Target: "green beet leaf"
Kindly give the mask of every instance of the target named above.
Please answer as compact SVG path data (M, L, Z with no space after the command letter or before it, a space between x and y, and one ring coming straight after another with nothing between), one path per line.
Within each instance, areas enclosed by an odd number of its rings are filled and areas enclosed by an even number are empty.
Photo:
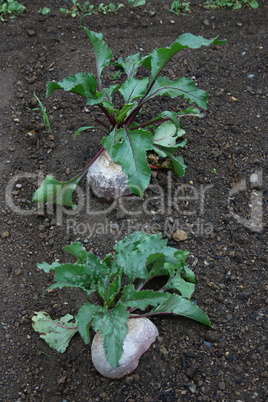
M60 288L70 287L74 288L76 287L82 289L89 297L95 289L95 283L87 272L85 265L77 264L74 265L66 263L68 264L62 264L56 267L54 271L54 279L56 283L51 285L47 290L48 291L53 289Z
M227 40L218 40L218 37L217 37L213 39L206 39L201 36L196 36L190 33L185 33L178 37L179 38L175 41L179 43L183 46L187 46L188 48L195 49L199 48L203 46L208 46L212 44L218 45L225 44Z
M52 264L51 265L45 262L41 263L38 263L37 266L38 268L43 270L45 273L49 273L51 271L55 270L55 268L61 265L60 263L56 262L55 262Z
M84 266L85 266L85 271L88 276L92 282L96 284L101 283L106 286L106 281L109 276L110 271L109 268L104 260L102 260L97 256L90 252L88 252L87 255L87 260Z
M85 343L85 344L89 344L90 340L90 336L89 329L95 312L96 312L100 310L101 312L102 308L103 307L87 302L81 306L78 312L77 317L77 322L79 334L80 334Z
M155 290L148 290L136 291L133 284L131 284L126 286L120 298L120 303L124 306L137 309L144 310L149 306L156 306L162 302L167 299L168 295L164 293L153 291Z
M140 53L139 53L132 55L128 56L124 61L124 59L120 57L115 64L118 66L122 67L127 75L128 78L135 76L138 71L139 66L142 64L143 59Z
M148 131L139 129L131 131L125 128L113 131L110 136L103 139L102 143L108 152L111 158L122 167L122 170L126 173L129 178L128 185L133 193L139 195L143 195L145 188L149 185L151 173L146 157L146 151L152 149L153 145L153 135Z
M174 289L180 292L181 296L186 297L184 298L190 299L195 289L195 284L193 283L188 282L184 279L182 278L181 273L180 271L179 273L175 275L165 288L165 290L169 290Z
M161 234L154 235L150 234L145 235L144 232L136 232L129 235L115 245L116 255L115 253L114 262L115 266L120 267L124 271L129 283L138 278L147 280L150 276L147 269L148 259L155 254L162 256L164 251L170 248L166 248L167 240L161 239ZM128 258L131 254L132 258Z
M68 314L58 320L52 320L47 312L36 312L32 319L33 321L33 327L35 331L39 333L41 338L44 339L49 346L54 349L61 353L64 353L68 346L70 341L77 331L77 323L72 315Z
M73 139L77 139L76 138L81 132L91 129L95 129L98 127L94 126L85 126L81 127L77 130L73 136Z
M48 97L54 92L61 89L67 91L75 93L84 97L89 101L90 99L93 103L92 104L98 103L100 100L98 95L96 91L97 85L95 76L92 74L82 73L78 73L74 75L66 78L61 81L57 82L49 82L47 85L47 91L46 96Z
M131 245L131 252L137 249L148 250L155 252L159 251L159 248L164 248L167 244L167 239L162 239L161 233L155 234L146 234L142 231L138 231L130 234L115 244L114 248L118 254L123 251L127 245Z
M184 162L184 160L182 156L179 156L175 157L172 153L165 150L166 155L170 158L173 164L173 167L174 171L178 177L180 177L184 176L187 165Z
M136 7L144 5L146 2L146 0L128 0L131 6Z
M157 77L164 67L173 56L180 51L186 48L196 49L204 46L208 46L212 43L216 45L225 43L225 41L219 41L217 38L209 40L204 38L201 36L194 36L196 35L186 33L177 38L177 40L171 44L171 46L154 50L151 55L144 59L143 65L151 69L150 83L153 83Z
M170 121L166 121L156 128L154 138L154 144L159 146L160 147L171 148L175 148L179 147L179 144L177 144L177 139L185 134L185 131L182 129L178 129L178 128L174 123ZM158 154L162 151L158 148ZM163 151L163 153L161 156L166 156Z
M196 277L194 273L188 266L189 265L184 265L183 270L184 268L184 271L182 275L183 278L189 282L196 284L197 282L197 281Z
M72 194L82 176L76 177L70 181L64 182L60 182L55 179L52 175L47 175L41 184L41 185L35 192L33 196L33 201L39 205L43 205L46 203L57 204L67 206L75 210L76 206L72 200Z
M108 361L112 367L118 367L120 359L123 353L123 344L128 332L127 322L129 318L129 314L121 303L118 303L113 309L107 310L105 309L101 312L97 311L94 315L92 324L93 328L96 332L100 330L103 338L103 343L106 357Z
M148 101L156 96L169 96L173 98L180 96L184 97L189 103L194 103L200 107L206 110L208 101L208 96L207 92L197 88L193 80L184 77L180 78L176 81L170 80L164 77L159 77L155 82L146 98Z
M119 90L119 91L122 95L124 99L125 104L127 104L134 101L135 100L144 96L146 92L149 80L147 77L142 79L137 79L133 77L131 77L122 84Z
M87 260L87 256L88 254L85 248L81 243L77 242L73 242L70 246L67 246L62 249L72 254L77 260L77 263L83 263Z
M211 327L212 325L208 316L204 312L201 308L191 301L179 295L175 294L171 294L166 300L150 312L150 315L167 314L171 314L180 315L195 320Z
M112 59L113 55L111 51L108 46L107 46L103 40L103 35L100 33L96 33L87 29L87 28L83 27L90 40L94 50L96 61L97 76L98 90L101 90L101 75L104 68L109 65L111 59Z
M120 123L124 122L124 120L136 106L137 104L135 101L134 103L126 104L125 104L121 110L115 110L116 114L116 121L120 126Z

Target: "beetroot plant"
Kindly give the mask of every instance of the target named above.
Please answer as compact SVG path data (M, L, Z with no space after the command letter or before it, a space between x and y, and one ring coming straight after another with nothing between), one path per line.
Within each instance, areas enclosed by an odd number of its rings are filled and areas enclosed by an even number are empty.
M143 195L144 191L150 182L151 174L151 169L147 159L147 151L154 152L159 156L169 159L171 167L177 176L183 176L186 166L181 155L176 155L179 148L184 147L187 142L181 138L185 133L180 124L180 118L184 116L203 116L198 108L207 109L208 93L198 87L192 79L183 77L173 80L161 75L162 70L174 55L185 49L196 49L202 46L217 45L224 43L216 38L210 40L187 33L180 36L170 46L153 50L149 55L143 56L139 53L115 60L112 52L103 39L102 34L91 31L83 27L94 49L96 74L81 72L57 82L52 81L47 84L47 96L51 95L58 90L62 90L74 93L84 97L87 107L98 107L104 118L96 117L94 124L80 128L74 135L75 139L82 131L99 128L104 134L102 141L103 147L83 171L71 180L63 183L59 182L51 175L47 176L34 195L33 200L40 204L47 202L57 203L73 207L72 198L72 192L78 182L100 154L106 150L113 161L120 166L128 178L128 187L134 194ZM166 96L173 98L182 97L191 105L184 110L173 111L163 111L150 118L146 121L143 115L144 106L155 98ZM110 66L115 67L123 72L125 78L121 84L113 83L109 86L104 86L102 77L104 69ZM119 97L122 105L117 106Z
M70 287L82 290L88 300L81 306L76 316L68 314L58 320L51 319L47 312L36 312L33 318L33 327L47 343L51 347L60 352L64 352L73 336L78 332L87 345L90 341L90 335L91 329L101 333L104 352L110 366L116 368L120 366L124 342L128 334L129 320L139 317L163 316L167 314L180 315L197 321L211 327L210 319L196 303L190 300L195 288L196 278L194 272L185 264L189 252L180 250L167 246L167 240L161 238L161 234L147 234L143 232L133 232L115 245L113 254L109 254L102 260L97 256L85 250L81 243L73 243L64 249L76 258L75 264L54 262L51 266L45 262L37 266L46 272L54 272L54 282L46 291Z

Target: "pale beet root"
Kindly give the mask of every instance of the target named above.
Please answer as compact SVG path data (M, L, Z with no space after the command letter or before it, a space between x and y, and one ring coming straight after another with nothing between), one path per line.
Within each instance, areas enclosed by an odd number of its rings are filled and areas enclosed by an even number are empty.
M108 378L117 379L121 378L133 372L138 366L140 357L146 352L155 341L157 336L159 335L157 328L150 320L144 317L139 318L131 318L128 322L128 333L124 341L123 348L123 354L119 362L119 367L115 368L109 364L106 358L103 345L103 339L100 331L97 332L93 340L91 348L92 358L93 365L100 374Z
M105 150L88 169L87 178L89 184L94 195L101 199L104 199L108 201L111 201L122 196L128 195L132 194L128 186L128 179L127 175L123 172L121 166L113 162L113 161Z

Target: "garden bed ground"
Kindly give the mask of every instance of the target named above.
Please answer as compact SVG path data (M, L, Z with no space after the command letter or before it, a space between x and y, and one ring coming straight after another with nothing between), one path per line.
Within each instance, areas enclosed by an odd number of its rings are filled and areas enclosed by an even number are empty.
M52 79L59 80L73 73L93 70L93 56L88 39L79 25L79 19L63 16L58 9L67 2L38 0L27 6L27 11L22 17L0 24L0 82L2 95L0 99L1 245L0 291L1 295L1 356L0 401L119 401L267 401L267 286L267 190L264 186L267 170L267 9L261 0L259 9L225 10L206 10L197 2L191 6L192 12L189 16L176 16L169 12L163 1L151 1L147 6L132 10L126 7L113 14L85 17L83 23L90 29L101 33L117 57L139 52L146 54L158 47L167 46L183 33L188 32L210 38L217 36L228 39L226 45L181 53L166 68L167 77L193 76L200 87L210 93L209 109L203 119L185 119L183 123L187 130L188 146L181 152L188 166L185 177L179 179L165 172L158 172L145 198L128 198L109 205L101 203L91 195L87 197L85 180L81 182L80 211L72 215L63 210L36 212L30 198L37 186L37 175L52 173L57 179L66 180L76 174L99 151L99 134L83 133L73 142L72 135L80 126L90 125L96 110L91 113L85 112L83 101L75 96L58 92L45 101L45 85ZM195 322L178 317L152 320L159 327L160 339L142 359L139 367L134 374L121 381L113 381L101 377L92 366L89 348L77 335L64 355L51 351L32 329L31 320L34 311L45 310L55 318L68 312L76 313L83 299L80 293L70 290L41 295L53 278L36 269L36 262L67 259L61 248L75 240L83 241L85 246L101 256L111 251L115 241L136 230L144 230L152 233L161 232L169 238L172 246L190 251L189 264L199 279L193 299L209 314L215 329L210 330ZM34 91L42 99L51 118L53 133L49 133L42 123L41 114L33 109L36 105ZM154 102L146 111L176 109L178 101L165 98ZM171 235L178 229L182 229L189 235L185 242L175 243ZM37 11L45 5L52 9L52 15L42 17ZM258 174L258 180L251 186L252 174Z

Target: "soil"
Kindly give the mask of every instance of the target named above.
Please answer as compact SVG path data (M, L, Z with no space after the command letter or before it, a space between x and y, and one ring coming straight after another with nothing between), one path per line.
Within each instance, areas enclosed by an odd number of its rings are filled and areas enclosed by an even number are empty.
M92 124L98 110L86 111L83 99L60 91L45 100L46 83L83 71L94 72L92 48L78 19L60 14L59 8L67 5L66 1L37 0L33 2L20 1L28 7L23 16L0 23L1 147L0 157L1 187L0 235L1 265L0 275L1 297L1 356L0 401L82 401L253 401L267 401L267 336L267 188L264 184L267 176L267 8L262 0L258 9L245 8L235 11L227 9L206 10L201 2L191 2L191 14L177 16L169 12L167 2L154 0L141 7L132 9L127 6L114 13L89 16L83 19L83 25L102 34L116 57L140 52L145 55L158 47L168 46L182 33L189 32L209 38L217 36L227 40L227 44L183 52L168 64L165 72L168 77L194 77L199 87L209 92L211 101L203 119L187 118L181 120L187 132L188 145L180 151L188 167L183 179L165 171L155 173L145 198L131 197L109 204L102 203L88 191L85 179L81 182L78 210L59 209L38 211L31 200L40 179L50 172L59 180L69 180L100 150L101 133L84 132L73 142L72 135L81 126ZM75 336L66 352L62 355L50 349L32 329L31 318L35 311L46 310L54 319L68 313L75 314L84 299L79 292L72 290L55 291L41 296L53 278L36 267L37 262L69 261L62 247L80 239L86 247L102 257L112 251L114 243L135 230L163 233L173 247L188 250L190 255L188 260L198 279L193 299L211 318L215 328L210 329L194 321L178 317L152 319L160 331L159 339L142 358L136 372L119 382L100 377L91 363L90 346L84 344L80 336ZM179 101L165 98L154 101L146 111L148 115L165 110L175 110L182 106ZM34 93L44 102L51 120L52 133L44 126ZM187 234L187 240L176 242L172 236L179 228ZM51 7L52 14L43 17L37 11L44 6Z

